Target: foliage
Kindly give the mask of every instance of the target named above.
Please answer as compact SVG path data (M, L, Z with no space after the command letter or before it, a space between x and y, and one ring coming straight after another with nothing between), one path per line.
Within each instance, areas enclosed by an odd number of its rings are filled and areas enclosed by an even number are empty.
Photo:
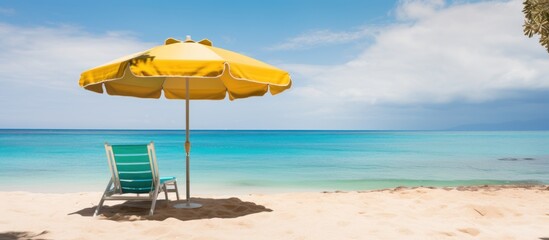
M526 0L522 3L524 4L523 13L525 14L524 33L526 36L531 37L535 34L540 35L540 44L546 48L549 53L549 0Z

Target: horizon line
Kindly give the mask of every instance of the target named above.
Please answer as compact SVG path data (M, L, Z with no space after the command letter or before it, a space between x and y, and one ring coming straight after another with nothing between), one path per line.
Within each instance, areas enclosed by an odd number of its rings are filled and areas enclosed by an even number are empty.
M190 129L190 131L350 131L368 131L372 132L391 131L406 131L411 132L415 131L434 132L448 131L455 132L475 132L484 131L488 132L503 131L514 131L518 132L539 131L549 131L548 129L532 130L507 130L483 129L479 130L477 129L473 130L463 129ZM66 130L68 131L73 130L96 131L185 131L185 129L141 129L133 128L135 129L113 128L0 128L0 130Z

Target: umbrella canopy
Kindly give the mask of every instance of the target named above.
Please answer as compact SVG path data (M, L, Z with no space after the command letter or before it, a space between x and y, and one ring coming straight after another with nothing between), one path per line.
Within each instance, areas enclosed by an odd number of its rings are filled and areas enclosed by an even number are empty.
M206 99L215 100L224 99L227 92L231 100L253 96L261 96L270 90L271 94L275 95L291 87L291 79L288 73L265 63L237 53L212 46L211 42L206 39L194 43L189 37L184 42L170 38L165 41L165 45L158 46L142 52L123 57L101 66L82 72L79 83L81 87L94 92L103 93L103 87L109 95L133 96L143 98L160 98L162 91L167 99L186 99L186 80L189 80L189 99Z
M130 96L144 98L160 98L163 92L167 99L186 99L186 140L185 144L186 156L186 187L187 203L175 205L181 208L191 208L200 207L200 204L190 203L190 182L189 163L190 156L189 123L189 99L196 99L220 100L225 98L228 93L230 100L255 96L261 96L270 91L273 96L291 87L292 82L289 73L257 60L234 52L212 46L212 42L206 39L196 42L187 37L186 41L181 41L171 38L167 39L164 45L158 46L145 51L123 57L82 73L79 83L81 87L94 92L101 93L105 90L110 95Z

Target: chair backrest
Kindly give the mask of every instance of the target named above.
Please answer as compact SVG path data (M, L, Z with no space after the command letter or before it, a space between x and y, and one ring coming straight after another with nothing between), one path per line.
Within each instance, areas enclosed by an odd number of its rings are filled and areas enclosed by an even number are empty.
M156 189L159 185L159 176L154 145L153 141L152 143L137 145L110 145L106 142L105 147L107 155L109 167L112 175L112 180L114 184L114 190L118 193L150 193Z

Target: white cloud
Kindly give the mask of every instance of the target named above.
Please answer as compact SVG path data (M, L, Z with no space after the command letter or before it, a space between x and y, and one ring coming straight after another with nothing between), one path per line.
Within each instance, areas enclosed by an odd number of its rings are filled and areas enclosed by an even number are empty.
M346 103L381 104L400 104L404 105L461 102L482 102L507 98L509 92L521 90L549 90L549 56L535 39L529 39L522 34L523 15L521 11L522 5L520 0L513 1L496 1L447 5L442 1L404 1L398 8L400 18L408 20L384 27L375 36L375 41L353 60L340 65L325 66L303 65L290 65L284 66L305 81L295 87L294 93L313 102L322 102L326 105L340 105Z
M81 72L92 67L97 66L121 56L144 50L153 45L141 42L132 37L130 33L118 32L109 32L98 35L93 35L74 27L68 26L46 27L21 27L0 23L0 53L0 82L23 84L35 87L43 87L61 89L68 89L76 87Z
M436 11L442 8L445 4L444 0L402 0L396 10L396 15L398 19L404 20L408 20L419 19L424 18L436 13Z
M376 32L376 28L372 27L364 27L354 31L344 31L336 32L329 30L319 30L311 31L289 39L282 43L268 48L271 50L281 50L304 49L308 49L316 47L323 46L331 44L339 44L346 43L365 38L371 36Z

